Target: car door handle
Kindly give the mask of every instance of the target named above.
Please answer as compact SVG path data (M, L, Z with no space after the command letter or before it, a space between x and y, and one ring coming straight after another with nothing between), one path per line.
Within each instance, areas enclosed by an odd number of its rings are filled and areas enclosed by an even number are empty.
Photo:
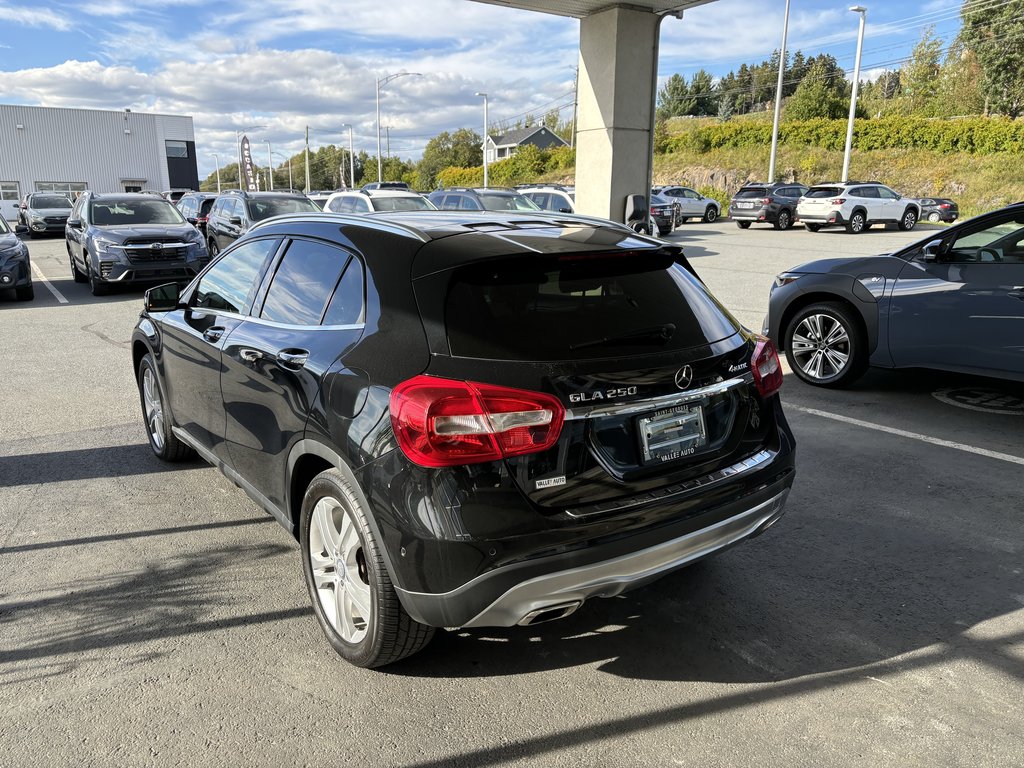
M289 349L278 352L277 356L277 361L282 365L289 368L300 369L304 366L310 353L306 350L298 349Z
M239 356L244 362L253 363L263 358L264 354L259 350L247 348L242 348L239 352Z
M224 326L213 326L203 331L203 336L205 340L212 343L217 343L223 335L226 329Z

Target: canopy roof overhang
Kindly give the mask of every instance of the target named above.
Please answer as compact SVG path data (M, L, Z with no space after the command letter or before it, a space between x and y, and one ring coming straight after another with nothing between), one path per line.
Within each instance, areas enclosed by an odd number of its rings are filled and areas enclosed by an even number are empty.
M479 2L581 19L614 7L623 7L635 10L646 11L659 15L668 15L680 12L690 8L710 3L717 0L634 0L630 2L618 3L607 0L474 0Z

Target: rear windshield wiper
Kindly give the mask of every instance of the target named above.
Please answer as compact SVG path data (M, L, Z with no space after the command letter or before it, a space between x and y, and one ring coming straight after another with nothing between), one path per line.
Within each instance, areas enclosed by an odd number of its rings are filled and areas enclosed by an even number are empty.
M621 342L636 341L643 341L655 343L667 343L675 333L676 327L674 323L666 323L661 325L640 329L626 333L604 337L570 345L569 349L574 350Z

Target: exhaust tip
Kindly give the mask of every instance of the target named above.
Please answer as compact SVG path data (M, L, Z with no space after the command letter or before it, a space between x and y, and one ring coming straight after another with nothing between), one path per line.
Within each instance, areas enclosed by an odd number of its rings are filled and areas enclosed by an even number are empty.
M572 602L548 606L532 611L528 613L516 623L521 626L530 626L549 621L561 619L570 615L576 611L582 603L581 599Z

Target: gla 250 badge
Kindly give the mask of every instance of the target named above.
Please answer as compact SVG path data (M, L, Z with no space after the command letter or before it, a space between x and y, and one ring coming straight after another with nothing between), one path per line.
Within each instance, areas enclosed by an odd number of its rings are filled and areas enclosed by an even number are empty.
M568 400L572 403L585 403L631 396L635 396L638 390L637 386L623 387L611 388L603 390L597 390L593 392L571 393Z

